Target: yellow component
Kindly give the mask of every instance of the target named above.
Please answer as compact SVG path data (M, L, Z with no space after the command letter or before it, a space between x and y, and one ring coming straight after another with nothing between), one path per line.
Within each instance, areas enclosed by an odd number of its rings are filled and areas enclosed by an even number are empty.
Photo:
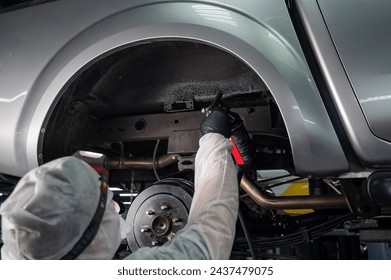
M282 196L302 196L309 195L309 187L308 182L296 182L291 184L287 187L287 188L282 194ZM292 209L288 210L283 211L289 214L307 214L313 212L315 212L311 209Z

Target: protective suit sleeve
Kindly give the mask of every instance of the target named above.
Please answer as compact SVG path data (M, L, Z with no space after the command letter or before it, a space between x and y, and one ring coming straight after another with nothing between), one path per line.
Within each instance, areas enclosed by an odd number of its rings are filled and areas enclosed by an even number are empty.
M228 259L230 255L235 235L235 228L237 217L237 212L239 203L238 190L237 171L231 156L231 145L228 139L221 135L216 133L209 133L200 138L200 147L197 154L195 162L195 191L190 211L187 225L169 242L160 247L148 248L141 248L129 256L128 259Z

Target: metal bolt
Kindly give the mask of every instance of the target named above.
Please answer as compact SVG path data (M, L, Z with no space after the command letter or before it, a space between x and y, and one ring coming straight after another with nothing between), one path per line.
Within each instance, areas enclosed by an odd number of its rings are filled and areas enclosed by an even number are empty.
M150 228L141 228L141 232L150 232L151 231Z
M170 240L173 238L170 236L168 236L167 239Z
M172 218L172 222L175 223L180 221L180 219L178 218Z
M156 213L152 210L147 210L146 213L148 215L153 215Z
M162 204L160 208L162 209L160 210L167 210L169 207L168 206L163 204L163 206Z
M159 244L159 242L155 240L154 240L153 239L152 244L154 246Z

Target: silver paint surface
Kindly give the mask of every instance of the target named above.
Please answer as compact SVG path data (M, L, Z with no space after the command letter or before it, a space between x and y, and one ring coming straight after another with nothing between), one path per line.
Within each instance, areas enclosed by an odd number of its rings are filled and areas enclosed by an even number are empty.
M336 49L326 25L316 0L296 0L297 6L312 47L327 85L342 124L353 150L360 161L368 168L382 168L391 166L391 143L380 138L374 135L370 129L354 90ZM366 1L369 3L375 3L372 1ZM352 4L351 9L356 7ZM370 21L369 17L366 21Z
M366 1L360 0L319 0L318 2L327 26L337 50L359 102L371 129L374 134L379 137L387 140L391 140L391 126L389 125L391 121L391 53L390 49L391 41L391 34L389 31L391 24L391 1L387 0Z

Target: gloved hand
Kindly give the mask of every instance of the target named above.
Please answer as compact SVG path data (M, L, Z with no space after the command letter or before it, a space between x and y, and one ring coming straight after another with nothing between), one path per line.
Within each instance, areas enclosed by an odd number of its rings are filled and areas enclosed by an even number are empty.
M202 135L204 135L208 133L217 133L222 135L228 139L231 135L231 125L229 117L227 112L224 111L222 107L218 106L216 106L208 116L202 121L201 125L201 129Z

